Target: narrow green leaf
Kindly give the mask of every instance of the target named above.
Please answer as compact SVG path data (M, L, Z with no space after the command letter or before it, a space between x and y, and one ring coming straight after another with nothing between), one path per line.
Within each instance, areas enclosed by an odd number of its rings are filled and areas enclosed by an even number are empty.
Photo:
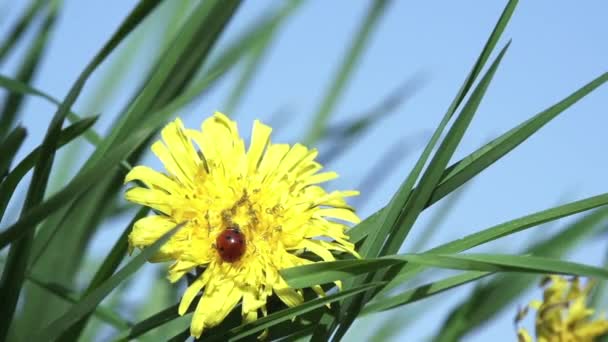
M0 62L2 62L10 51L12 51L15 46L27 29L32 23L35 18L43 9L47 1L42 0L31 1L27 8L9 31L5 39L0 46Z
M180 229L185 225L185 221L176 226L147 248L143 250L134 258L111 277L106 280L95 289L84 296L85 297L63 315L54 321L41 331L35 332L31 340L54 340L57 338L70 327L84 317L94 311L101 301L115 288L139 269Z
M306 145L310 146L314 145L325 131L329 118L344 90L360 58L369 39L376 26L390 2L389 0L379 0L372 3L366 15L365 19L354 36L350 46L325 96L320 104L313 120L312 125L305 139Z
M402 257L407 261L434 267L472 271L497 272L524 272L554 274L565 274L589 277L608 278L608 270L603 268L551 258L520 255L482 254L451 255L445 254L413 254Z
M271 44L276 33L280 26L302 3L302 1L290 1L285 3L278 13L272 15L269 24L268 29L256 35L252 36L252 41L247 45L251 45L249 53L246 56L245 64L240 76L235 86L228 96L224 111L229 115L234 115L238 104L254 78L256 73L260 69L260 65L263 60L266 53Z
M384 311L420 300L424 299L447 290L472 282L492 274L491 272L475 271L470 271L458 275L449 277L441 280L421 285L397 295L371 302L371 303L365 306L360 315L366 315L372 313Z
M35 163L39 156L40 147L37 147L24 158L7 176L4 182L0 183L0 220L3 216L9 201L18 184L29 170L34 167ZM78 137L95 123L98 117L96 116L81 120L68 127L61 132L58 144L59 148Z
M420 254L405 254L365 260L344 260L329 262L322 262L288 269L282 272L289 285L296 288L303 288L318 284L347 279L359 274L372 272L376 269L398 264L417 264L432 267L470 271L493 272L521 272L567 274L592 277L608 278L608 270L602 268L550 258L543 257L516 255L484 254L469 254L465 255L422 253Z
M26 129L22 127L15 127L0 143L0 182L2 182L7 175L11 164L16 155L18 150L24 142L26 135Z

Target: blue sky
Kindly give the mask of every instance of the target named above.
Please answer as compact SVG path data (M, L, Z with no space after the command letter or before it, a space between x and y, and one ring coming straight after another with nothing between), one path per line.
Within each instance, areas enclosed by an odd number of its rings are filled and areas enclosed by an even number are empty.
M330 122L339 123L368 110L409 77L424 75L424 85L393 114L385 118L349 149L347 153L327 166L342 176L329 186L333 188L355 188L388 148L405 137L423 136L435 127L470 69L505 5L504 1L417 2L393 1L377 28ZM545 1L521 1L498 47L512 39L512 43L476 116L454 157L455 162L485 142L560 100L608 69L608 23L605 19L608 3L604 1L559 2ZM429 247L499 223L562 203L606 192L606 140L608 88L604 86L574 106L528 141L480 175L470 184ZM313 0L306 2L290 19L276 38L248 94L234 113L241 131L248 134L253 119L269 120L271 114L282 108L287 108L288 124L274 135L274 141L293 142L301 140L320 101L369 4L367 0L346 2ZM63 98L78 75L136 2L119 0L92 2L68 0L34 85L58 98ZM157 29L144 35L144 42L137 54L138 61L116 88L112 103L91 109L89 96L108 65L103 65L87 86L75 108L103 114L97 127L102 133L121 108L149 64L146 53L158 40L162 32ZM378 182L372 194L363 193L359 212L364 218L388 201L417 158L417 152L394 157L395 169ZM467 287L437 297L431 309L401 336L413 339L428 336L440 326L444 316L471 288ZM222 110L238 73L233 73L206 97L178 114L193 128L215 110ZM54 108L41 100L29 99L22 120L29 133L22 156L41 141ZM272 7L272 1L245 2L219 44L225 43L265 10ZM506 341L515 339L512 324L515 307L466 340L482 341L499 336ZM540 234L536 231L517 234L481 249L513 252ZM570 260L600 264L605 247L605 241L593 241L570 256ZM93 251L101 254L125 223L113 222L96 241ZM358 338L374 331L374 327L387 316L377 315L354 328ZM3 33L22 8L3 2ZM425 223L442 209L438 207L425 212L413 230L412 238L424 233ZM17 52L0 70L4 74L12 75L21 55ZM412 145L419 151L424 142L417 137ZM160 166L150 155L144 161L153 166ZM555 231L560 225L540 228Z

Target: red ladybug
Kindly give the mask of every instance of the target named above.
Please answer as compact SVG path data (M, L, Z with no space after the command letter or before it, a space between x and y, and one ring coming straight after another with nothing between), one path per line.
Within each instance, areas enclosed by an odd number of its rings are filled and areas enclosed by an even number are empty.
M216 246L219 254L223 261L229 262L231 263L239 260L245 252L246 248L246 243L244 234L240 230L236 228L227 228L217 236L216 242Z

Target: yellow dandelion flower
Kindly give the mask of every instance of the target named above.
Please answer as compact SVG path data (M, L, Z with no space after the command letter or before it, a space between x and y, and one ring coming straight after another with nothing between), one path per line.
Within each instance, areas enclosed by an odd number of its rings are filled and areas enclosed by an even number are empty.
M157 213L137 221L129 237L131 248L142 248L151 244L178 223L185 221L189 222L163 246L153 261L174 261L169 270L169 280L174 283L187 273L196 271L198 277L187 288L179 306L179 315L185 314L196 297L201 294L191 322L191 334L198 338L205 329L219 324L240 301L244 322L256 320L260 312L265 315L267 298L274 293L288 306L294 306L304 302L302 290L290 288L278 271L282 269L315 262L302 257L302 251L310 251L326 262L334 260L332 251L349 253L358 256L345 233L346 226L343 222L358 223L359 219L352 208L347 205L344 198L357 195L357 191L335 191L328 194L319 184L338 177L334 172L319 173L322 167L315 159L318 151L300 145L272 144L270 140L271 128L255 120L248 150L239 134L236 123L219 112L203 122L201 131L186 129L178 118L161 131L162 140L152 144L152 150L165 166L167 173L161 173L144 166L135 166L126 177L125 182L140 180L146 187L134 187L125 192L127 200L152 208ZM318 286L313 288L320 297L324 295L322 288Z
M542 342L591 342L604 335L608 334L608 321L602 316L593 321L594 310L587 306L587 300L593 284L589 282L586 286L582 285L579 278L567 279L561 276L553 275L543 281L545 288L542 301L534 300L528 306L536 310L535 329L537 341ZM518 339L523 342L531 342L533 337L524 329L518 329Z

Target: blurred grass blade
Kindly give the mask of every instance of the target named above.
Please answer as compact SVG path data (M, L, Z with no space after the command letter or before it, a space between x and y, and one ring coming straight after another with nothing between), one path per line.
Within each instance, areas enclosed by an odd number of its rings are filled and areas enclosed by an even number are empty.
M444 174L441 182L433 193L432 197L427 205L431 205L479 173L512 150L539 130L545 125L571 106L606 82L608 79L608 72L601 75L572 94L560 102L541 112L482 147L468 156L457 162L448 168Z
M227 331L218 331L218 333L213 335L205 336L205 341L216 341L237 340L252 335L272 326L291 319L297 316L318 308L322 307L329 303L340 300L381 285L383 283L370 283L358 287L338 292L338 293L314 299L303 303L297 306L288 308L268 315L250 323L243 324Z
M31 152L9 173L4 181L0 185L0 218L1 220L10 200L18 184L30 169L34 167L36 161L39 157L40 147L38 147ZM59 148L78 137L91 127L96 121L98 117L96 116L89 118L83 119L64 129L60 134L58 145Z
M399 306L405 305L431 296L456 287L467 284L492 274L491 272L475 271L469 271L458 275L421 285L397 295L372 302L364 307L361 314L366 315L372 313L389 310Z
M149 211L148 207L142 207L135 215L132 220L128 223L123 232L106 257L97 271L84 293L85 296L92 292L112 276L126 255L129 247L128 238L134 224L140 219L146 216ZM78 340L85 327L90 315L86 315L60 336L60 340Z
M158 124L155 120L146 122L147 127L133 133L128 139L124 141L91 167L78 175L60 191L56 193L39 205L30 210L16 222L0 233L0 250L15 240L27 233L33 231L37 224L56 211L70 203L70 200L81 194L94 185L100 179L107 175L109 167L116 165L145 140Z
M29 281L57 297L62 299L72 304L78 303L80 299L78 295L73 291L59 284L53 283L48 283L31 275L27 275L27 280ZM119 330L125 330L130 328L132 324L121 317L106 307L100 305L94 310L93 315L100 320L109 324Z
M257 71L258 71L267 51L270 46L277 31L282 23L302 4L301 0L285 2L282 8L273 17L269 22L268 28L253 37L249 53L245 57L245 63L244 68L235 86L228 96L227 102L223 111L229 115L233 116L240 101L254 78Z
M0 45L0 63L4 61L7 55L16 45L27 29L27 28L31 26L34 19L43 9L45 4L47 4L47 0L37 0L35 1L31 1L29 6L25 10L21 16L10 30L5 39Z
M608 193L596 196L552 208L509 221L466 236L462 238L436 247L425 252L427 253L440 254L461 252L491 241L516 233L535 226L588 210L608 205ZM400 284L409 279L425 268L423 266L415 265L407 265L383 288L381 293L385 293Z
M27 134L25 128L21 127L15 127L0 143L0 182L2 182L8 173L11 164L16 155L17 152L23 143Z
M53 32L58 13L60 1L52 0L50 4L48 11L41 26L33 39L22 60L15 77L16 79L20 80L26 84L30 83L41 63L43 54ZM0 112L0 138L6 134L17 118L23 103L23 95L16 93L11 93L6 97Z
M381 122L383 118L395 113L400 106L407 100L412 98L417 91L426 83L426 79L419 75L415 75L408 78L401 84L378 103L371 108L356 116L356 118L327 128L322 136L334 144L319 156L318 161L324 165L330 163L336 158L342 155L348 148L353 146L362 135L373 127Z
M343 92L357 64L372 33L390 2L389 0L374 0L367 12L366 16L357 33L353 35L353 40L334 78L313 119L311 127L305 139L305 145L310 146L314 146L326 130L326 126L330 116Z
M65 331L93 311L106 296L123 281L129 277L138 270L181 228L187 223L185 222L179 224L166 233L157 241L142 251L111 277L106 280L96 288L84 296L78 303L71 307L69 311L53 322L41 331L34 333L32 340L55 340Z
M441 329L439 329L434 339L438 341L449 341L462 339L465 335L475 329L480 327L510 305L513 301L524 293L528 288L534 285L536 277L517 275L502 275L496 277L486 284L480 285L460 304L449 314ZM551 257L561 257L596 230L608 217L608 209L602 208L582 217L569 225L559 233L552 237L537 243L523 251L523 254L527 254Z

